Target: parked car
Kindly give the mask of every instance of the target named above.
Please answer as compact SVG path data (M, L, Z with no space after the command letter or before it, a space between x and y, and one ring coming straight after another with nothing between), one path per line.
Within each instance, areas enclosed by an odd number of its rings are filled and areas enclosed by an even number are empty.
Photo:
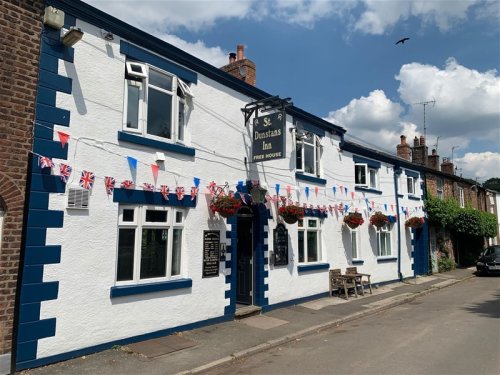
M485 250L480 256L476 264L476 266L478 273L486 274L495 272L500 273L500 245L496 245L486 248Z

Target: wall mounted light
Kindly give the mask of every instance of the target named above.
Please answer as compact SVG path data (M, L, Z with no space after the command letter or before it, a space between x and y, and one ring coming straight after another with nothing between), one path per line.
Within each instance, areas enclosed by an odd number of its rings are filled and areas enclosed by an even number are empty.
M113 33L109 32L105 30L101 30L101 35L105 41L110 41L114 40L114 36Z
M61 41L65 46L70 47L72 46L82 39L84 33L80 29L75 27L71 27L62 37Z
M65 15L63 11L53 7L49 6L45 8L45 9L43 21L44 24L53 28L57 30L59 30L63 27L64 23Z

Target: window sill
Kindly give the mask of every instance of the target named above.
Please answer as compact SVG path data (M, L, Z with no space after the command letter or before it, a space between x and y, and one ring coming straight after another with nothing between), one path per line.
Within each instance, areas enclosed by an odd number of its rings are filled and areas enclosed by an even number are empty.
M330 267L329 263L314 263L316 264L298 265L297 267L298 273L308 272L310 271L321 270L326 269L327 271Z
M352 262L353 265L362 265L364 264L364 260L360 259L353 259Z
M408 198L408 199L413 200L417 200L417 201L421 200L421 198L415 195L410 195L409 193Z
M397 194L398 197L403 198L404 198L404 194Z
M397 260L397 257L377 257L377 263L379 263L392 262Z
M297 172L296 171L295 176L297 180L301 180L311 182L322 185L326 185L327 182L326 179L324 179L310 175L305 174L301 172Z
M137 135L121 131L118 131L118 140L121 141L132 143L165 151L191 156L195 156L195 149L190 147L185 146L178 144L169 143L147 138L141 135Z
M155 292L187 288L192 288L192 279L178 279L169 281L143 284L128 285L120 286L114 286L110 288L110 297L114 298L132 295L151 293Z
M355 186L355 191L359 191L368 192L376 194L382 194L382 191L372 188L363 187L359 186Z

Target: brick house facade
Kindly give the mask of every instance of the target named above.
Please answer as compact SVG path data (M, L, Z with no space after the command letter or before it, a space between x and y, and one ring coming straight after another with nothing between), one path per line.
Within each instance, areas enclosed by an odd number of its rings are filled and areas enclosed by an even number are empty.
M38 76L38 66L42 23L43 1L8 0L0 2L0 206L0 347L0 371L4 371L8 366L12 340L12 333L17 277L21 244L26 180L29 151L32 147L32 136Z

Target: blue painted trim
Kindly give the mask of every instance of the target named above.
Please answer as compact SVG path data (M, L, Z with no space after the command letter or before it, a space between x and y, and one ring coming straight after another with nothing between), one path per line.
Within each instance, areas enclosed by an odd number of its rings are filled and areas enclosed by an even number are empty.
M30 208L35 209L43 209L47 210L48 208L49 198L49 194L48 193L40 192L32 192L31 191L29 204Z
M177 144L174 144L151 139L141 136L120 131L118 131L118 140L120 141L132 143L165 151L186 155L191 156L195 156L195 149L193 148Z
M51 318L49 319L43 319L31 322L23 323L19 324L18 337L18 341L23 342L37 340L42 338L54 336L56 327L56 318Z
M405 169L405 172L406 176L416 178L414 179L418 179L420 175L420 173L415 171L412 171Z
M36 121L44 121L59 124L57 125L69 126L70 120L70 112L67 110L54 107L39 103L37 103L36 108Z
M396 261L400 258L396 257L377 257L377 263L383 263Z
M357 163L367 164L369 166L367 167L379 169L381 167L381 163L378 161L373 160L358 156L359 155L353 155L353 160L356 164Z
M38 103L51 106L54 102L55 103L57 91L53 89L45 87L39 87L38 90L37 99L36 97L37 103Z
M51 140L43 139L34 139L33 144L33 152L47 157L60 159L67 160L68 147L66 144L63 148L60 142Z
M21 291L21 296L20 303L23 304L45 301L50 300L57 299L59 283L56 281L51 282L46 282L35 284L23 284Z
M298 273L320 270L327 270L330 268L330 264L328 263L315 263L317 264L298 265L297 268Z
M28 227L33 228L33 227L44 228L62 228L63 226L64 211L40 210L31 210L30 208L28 215Z
M188 82L197 83L197 75L196 73L170 61L162 58L157 55L140 48L123 40L120 40L120 52L130 58L138 61L143 62L164 70L173 74Z
M36 358L37 350L37 344L38 342L39 341L35 340L33 341L18 343L17 348L17 353L16 360L17 358L16 368L17 370L17 363L26 361L33 360Z
M299 298L282 302L262 307L262 312L269 312L269 311L277 309L296 305L321 298L328 297L329 293L327 292L326 292L318 294Z
M301 122L302 125L304 130L308 132L310 132L317 135L321 137L324 137L326 132L325 133L325 129L312 124L308 122Z
M56 56L41 52L40 57L39 68L54 73L58 73L58 68L59 60Z
M34 247L30 246L26 246L25 259L25 265L34 265L53 264L60 263L61 255L61 245L52 245L50 246L38 246Z
M54 134L53 127L54 129L54 124L38 120L34 126L34 137L37 139L43 138L44 139L53 140Z
M413 195L408 195L408 199L418 201L422 200L421 199L421 197Z
M163 282L158 282L145 284L133 285L118 286L114 286L110 288L110 298L114 298L128 296L133 295L150 293L171 290L190 288L192 287L192 279L180 279L176 280L171 280Z
M364 260L352 260L352 264L355 265L362 265L364 264Z
M42 38L41 52L51 55L61 60L67 61L73 64L74 60L74 48L67 48L61 43L55 43L51 40L47 40L44 38ZM45 26L44 30L48 28Z
M355 191L359 191L371 193L376 194L382 194L383 192L379 190L376 189L363 187L359 186L355 186Z
M34 302L36 303L32 303L24 304L20 305L20 319L19 323L24 323L33 321L37 321L41 318L40 317L41 302Z
M18 357L19 361L16 365L16 371L28 369L66 360L77 357L90 354L109 349L116 345L124 345L152 339L166 336L178 332L191 330L202 327L221 323L234 320L234 315L224 315L222 316L175 327L126 338L112 341L106 343L80 349L47 357L36 359L34 355L30 360L30 355ZM18 345L19 356L23 353L28 354L28 351L22 351L26 349L24 345L21 349ZM34 352L36 356L36 346Z
M321 212L319 209L313 209L308 208L304 209L304 216L307 217L313 217L324 218L328 217L328 212L326 211Z
M399 194L398 192L397 197L400 198L404 198L404 194Z
M47 229L45 228L26 228L26 246L41 246L45 245L46 241L46 233Z
M47 174L39 174L33 173L31 177L31 192L35 191L53 193L65 193L65 185L59 176Z
M269 304L268 299L265 295L265 291L269 291L269 286L265 279L268 278L269 274L264 268L268 263L268 258L264 256L264 253L268 251L268 245L263 242L268 236L268 232L264 232L264 227L268 225L268 211L264 204L259 204L254 210L255 214L254 221L254 226L256 229L254 232L254 241L255 245L254 249L255 265L255 283L254 304L258 306L264 306Z
M167 206L191 208L196 207L197 199L191 200L191 196L187 193L184 197L183 200L179 201L176 195L172 193L169 196L169 200L165 200L160 192L153 192L141 190L127 189L120 188L114 189L113 196L113 202L131 204L144 204L160 206Z
M326 185L327 182L326 179L324 179L317 177L308 175L298 172L296 172L295 175L296 179L314 183L322 185Z
M40 69L39 74L39 86L44 87L69 94L71 94L72 90L72 79L46 70Z
M25 265L24 270L26 273L23 278L24 285L25 284L35 284L42 283L43 281L43 271L44 269L43 264L37 264L35 265Z

